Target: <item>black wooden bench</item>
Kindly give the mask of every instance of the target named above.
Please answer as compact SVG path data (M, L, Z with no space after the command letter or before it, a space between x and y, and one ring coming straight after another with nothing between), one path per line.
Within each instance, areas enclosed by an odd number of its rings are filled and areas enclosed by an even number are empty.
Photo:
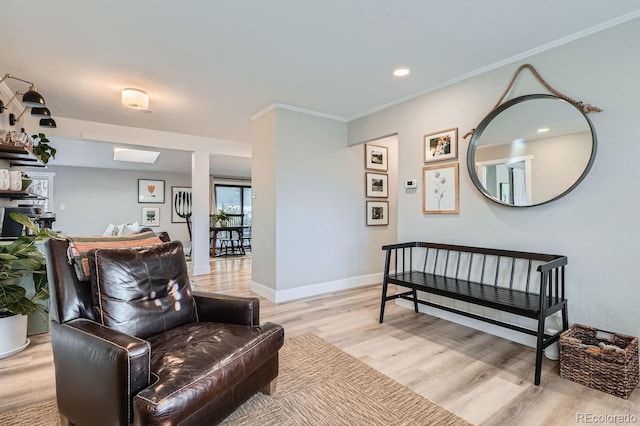
M412 242L383 246L386 256L379 322L383 322L386 301L399 298L413 302L416 313L420 304L462 315L537 337L536 351L535 384L540 384L543 349L558 340L561 332L568 329L567 304L565 297L565 267L568 259L564 256L453 245L425 242ZM482 316L428 300L418 292L434 294L537 320L537 327L532 329ZM545 318L561 310L563 330L553 335L545 334ZM403 293L399 288L395 294L387 295L389 283L411 289ZM414 265L421 265L414 270Z

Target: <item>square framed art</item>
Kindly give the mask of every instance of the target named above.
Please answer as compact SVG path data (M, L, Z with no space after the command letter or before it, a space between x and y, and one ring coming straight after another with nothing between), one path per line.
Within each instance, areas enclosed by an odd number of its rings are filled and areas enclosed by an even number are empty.
M389 170L388 169L388 151L387 147L373 145L371 144L365 144L365 169L385 171Z
M366 201L366 226L383 226L389 224L389 219L388 215L389 211L389 201Z
M138 179L138 203L161 203L161 204L165 202L165 180L160 180Z
M142 220L141 222L143 226L155 227L160 225L159 208L155 207L151 207L149 208L142 208Z
M388 198L388 174L374 173L370 173L365 173L366 183L366 197L379 198Z
M428 214L452 214L459 213L459 199L458 162L427 166L423 167L423 213Z
M458 128L453 128L435 133L428 134L424 136L424 163L455 159L457 158L458 144Z

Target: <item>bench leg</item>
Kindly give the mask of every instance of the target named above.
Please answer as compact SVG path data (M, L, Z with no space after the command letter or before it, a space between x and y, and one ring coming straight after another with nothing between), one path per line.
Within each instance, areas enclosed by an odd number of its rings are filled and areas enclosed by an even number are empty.
M384 277L382 289L381 303L380 310L379 323L383 323L385 305L386 301L387 289L388 285L386 277L385 279Z
M412 292L412 293L414 304L414 309L417 314L418 312L418 305L417 292L414 288Z
M543 350L545 323L546 316L544 311L540 313L538 320L537 338L536 353L535 373L534 384L539 386L541 379L541 373Z
M568 315L567 302L565 301L564 307L562 309L562 321L563 331L569 330L567 329L569 328Z

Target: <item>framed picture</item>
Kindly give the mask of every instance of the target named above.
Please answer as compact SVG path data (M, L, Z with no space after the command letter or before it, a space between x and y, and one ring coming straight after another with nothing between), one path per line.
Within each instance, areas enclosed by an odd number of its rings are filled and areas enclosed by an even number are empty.
M366 201L366 225L368 226L389 225L388 211L389 212L389 201Z
M446 130L435 133L424 135L424 163L431 162L456 159L457 157L458 139L458 129L456 128Z
M459 201L458 162L427 166L423 167L423 213L428 214L450 214L459 212Z
M388 171L387 160L388 152L387 147L373 145L369 144L365 144L365 169L377 170L384 171Z
M186 217L191 215L192 211L192 187L184 187L172 186L171 191L172 214L171 221L173 223L186 223Z
M365 173L366 181L366 197L375 197L384 198L388 197L388 174L372 173Z
M165 180L158 180L138 179L138 203L165 203Z
M149 208L142 208L142 222L141 220L142 226L156 227L160 225L159 211L159 207L151 207Z

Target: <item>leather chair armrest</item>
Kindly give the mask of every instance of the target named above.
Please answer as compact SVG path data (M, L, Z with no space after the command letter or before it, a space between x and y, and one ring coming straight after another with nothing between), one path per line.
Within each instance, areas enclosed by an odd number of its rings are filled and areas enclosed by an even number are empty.
M196 305L199 321L215 322L219 322L253 326L259 325L259 299L254 297L241 297L210 293L198 292L194 292L194 297Z
M132 422L132 397L150 384L150 344L145 340L119 332L87 319L78 319L62 324L52 321L51 328L57 388L57 398L60 414L76 424L128 424Z

